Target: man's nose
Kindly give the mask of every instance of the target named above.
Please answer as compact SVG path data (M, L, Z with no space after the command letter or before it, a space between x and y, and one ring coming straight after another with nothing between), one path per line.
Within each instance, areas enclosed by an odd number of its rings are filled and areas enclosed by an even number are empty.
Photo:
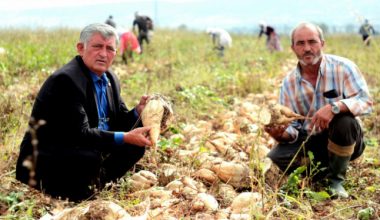
M309 43L305 43L304 48L305 51L310 51L311 49L311 47Z
M106 56L107 54L107 47L102 47L99 53L101 54L99 55Z

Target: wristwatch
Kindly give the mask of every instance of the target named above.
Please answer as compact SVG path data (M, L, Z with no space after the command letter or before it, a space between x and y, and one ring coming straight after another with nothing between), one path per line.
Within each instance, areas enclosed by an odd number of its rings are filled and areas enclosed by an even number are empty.
M331 102L332 109L331 110L334 115L335 113L335 115L340 113L340 108L338 104L336 103L338 102L333 102L332 104Z

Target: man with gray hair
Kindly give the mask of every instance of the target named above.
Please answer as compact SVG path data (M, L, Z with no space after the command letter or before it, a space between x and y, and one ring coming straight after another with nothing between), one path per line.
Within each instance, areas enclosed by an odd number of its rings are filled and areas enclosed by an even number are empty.
M295 69L286 76L281 87L279 100L280 104L288 107L296 113L305 116L307 120L298 120L286 125L266 126L265 131L278 141L278 145L269 152L268 157L284 171L290 172L302 165L301 160L308 157L302 153L310 151L314 154L314 165L320 162L319 168L327 167L326 173L320 173L319 177L327 177L328 183L333 196L344 198L349 196L344 188L343 183L349 162L361 156L364 150L363 131L357 117L371 113L373 103L365 80L358 67L351 61L345 58L334 55L324 54L322 50L325 44L322 30L316 25L309 23L300 23L291 33L291 47L298 59L298 64ZM300 150L300 146L305 148ZM291 163L295 157L295 162Z
M118 36L114 28L106 24L97 23L88 25L81 31L79 41L76 46L79 55L49 76L42 86L35 101L31 114L30 129L26 133L20 147L20 152L16 169L16 178L22 182L27 184L52 196L75 201L79 201L93 196L94 192L104 187L107 182L114 181L123 176L144 154L146 146L151 146L151 141L146 137L150 127L141 127L138 118L145 106L148 96L143 96L137 106L131 110L126 107L120 95L120 83L115 74L109 70L115 57L118 44Z

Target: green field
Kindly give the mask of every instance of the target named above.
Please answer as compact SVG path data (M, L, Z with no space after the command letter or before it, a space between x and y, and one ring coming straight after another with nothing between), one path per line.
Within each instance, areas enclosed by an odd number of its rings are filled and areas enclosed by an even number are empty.
M212 123L212 131L204 133L190 133L195 136L202 152L211 152L206 143L223 125L220 118L228 112L236 111L236 107L239 102L250 100L257 105L265 105L266 101L276 99L282 77L296 65L296 59L291 50L289 36L281 36L284 52L270 53L266 50L264 39L258 40L256 35L232 35L233 45L222 59L216 56L216 51L212 50L211 39L205 33L180 30L156 30L152 42L141 56L135 56L134 62L127 65L122 64L120 56L114 61L113 69L119 76L124 100L129 108L135 107L141 95L159 93L169 97L173 102L175 117L170 129L162 135L159 152L161 162L173 164L177 167L191 167L188 172L178 172L177 178L188 175L199 167L198 157L190 157L182 161L175 157L180 150L191 148L189 133L186 129L191 125L198 127L203 123ZM33 102L40 87L48 75L71 59L76 55L75 45L79 37L79 30L67 29L56 29L52 30L2 29L0 33L0 47L5 49L0 54L0 219L37 219L57 206L74 206L62 201L49 202L48 198L15 181L15 165L21 140L26 130ZM379 148L380 126L379 108L380 94L380 39L375 36L370 47L366 47L362 44L360 36L352 35L326 35L325 52L343 56L353 60L360 68L368 83L375 104L374 111L370 116L363 118L367 145L363 160L350 166L345 186L352 196L345 200L334 200L323 196L323 189L316 187L305 178L298 181L283 200L279 191L266 185L266 178L258 174L248 188L237 190L259 192L265 198L260 209L250 212L251 218L266 219L355 219L369 208L373 208L374 212L369 219L378 219L380 215L380 152ZM124 181L120 181L97 195L101 199L115 201L132 214L139 214L134 207L146 198L131 196ZM191 210L191 200L181 198L172 217L187 219L195 219L198 214ZM269 137L263 133L262 127L258 126L254 142L248 142L248 133L240 134L238 144L252 145L269 143ZM219 211L231 205L218 195L213 187L207 186L207 192L214 195L219 202ZM255 151L250 151L248 163L253 170L257 169ZM145 159L139 163L146 169L155 172ZM187 138L177 139L170 137L182 134ZM216 216L215 211L206 215ZM127 174L125 180L131 175Z

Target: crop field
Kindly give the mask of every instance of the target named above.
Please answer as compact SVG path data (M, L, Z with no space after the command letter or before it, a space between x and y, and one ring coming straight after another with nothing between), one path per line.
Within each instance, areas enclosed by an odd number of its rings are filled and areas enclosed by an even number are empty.
M156 152L148 151L136 167L117 182L110 184L95 196L95 201L111 201L133 216L139 216L143 219L380 219L380 213L380 67L380 38L374 37L369 47L364 46L359 35L326 35L325 53L340 55L350 59L357 64L367 81L374 103L374 112L362 118L365 133L366 149L361 159L351 163L344 186L350 194L349 199L332 199L321 185L298 173L286 177L265 159L266 152L276 144L265 132L255 111L268 104L277 101L281 79L296 66L297 60L290 48L289 36L280 36L284 51L270 54L265 47L265 38L258 40L257 35L232 35L233 41L232 47L227 49L224 57L218 57L207 33L184 30L155 30L151 44L147 45L142 55L134 55L134 61L125 65L118 55L111 69L120 77L123 98L129 108L133 108L143 94L161 94L170 99L173 105L174 117L169 128L161 134ZM51 29L0 29L0 219L38 219L49 213L53 214L67 208L83 207L93 201L85 201L76 204L51 198L15 180L15 167L22 138L27 129L32 106L41 85L50 74L73 58L77 54L75 46L79 36L79 30L63 28ZM142 171L147 171L153 176L150 182L136 186L130 180ZM104 213L93 213L88 219L105 219ZM205 177L204 170L210 171L210 176ZM156 158L156 164L151 163L152 156ZM237 198L243 197L250 193L246 200ZM62 138L69 138L62 133Z

